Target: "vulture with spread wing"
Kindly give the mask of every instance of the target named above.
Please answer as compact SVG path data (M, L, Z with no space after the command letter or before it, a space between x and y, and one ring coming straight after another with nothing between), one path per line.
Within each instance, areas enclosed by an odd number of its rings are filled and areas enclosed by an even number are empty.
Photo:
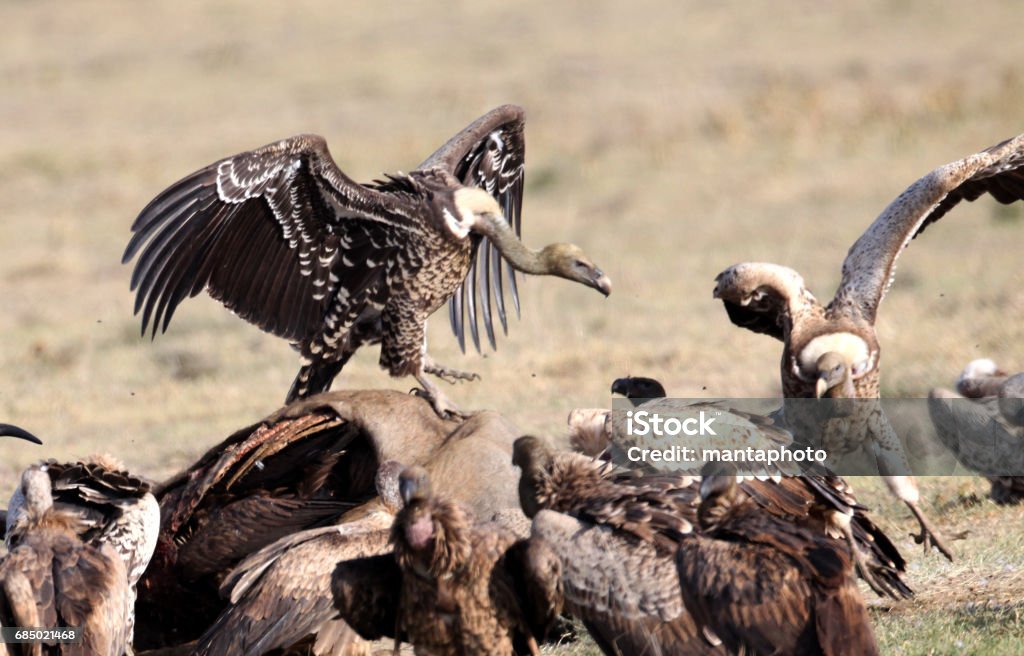
M737 486L735 472L713 473L723 469L718 462L706 466L701 485L701 502L698 511L700 531L681 540L676 558L684 603L699 626L706 627L719 636L730 653L769 656L779 654L838 656L843 654L878 655L867 611L852 574L852 567L843 544L766 512Z
M522 539L499 523L478 521L464 505L433 494L426 470L412 466L401 473L400 486L404 506L395 518L391 538L395 553L341 562L334 571L332 585L335 603L342 618L366 639L389 637L414 644L416 654L440 656L497 656L517 654L539 655L538 643L553 626L560 611L558 564L543 547Z
M514 272L559 276L610 294L611 282L577 246L556 243L534 252L519 241L525 154L523 109L510 104L493 109L464 129L410 173L394 175L373 184L356 184L337 167L322 137L304 134L218 161L180 180L153 199L135 220L123 261L139 256L132 276L136 312L142 311L142 330L165 330L179 302L204 290L247 321L296 345L303 363L286 401L326 391L351 356L361 345L381 342L380 364L394 376L414 375L441 414L456 409L427 377L427 373L451 380L473 377L435 363L426 352L425 323L429 316L449 299L451 324L463 347L466 318L478 349L478 309L493 347L492 302L504 329L507 325L502 276L507 275L513 301L519 309Z
M1024 498L1024 476L1014 474L1024 472L1024 373L1010 375L1000 370L992 360L983 359L970 362L956 381L956 392L939 388L931 390L929 396L929 412L937 434L946 447L950 449L961 464L983 474L992 484L990 495L995 502L1002 504L1020 503Z
M0 643L0 654L20 654L57 653L71 655L121 656L131 652L131 635L134 598L124 560L111 543L100 540L83 541L82 517L65 503L58 507L52 494L51 477L44 465L36 465L24 471L19 486L21 500L18 507L17 532L9 546L11 551L0 560L0 627L78 627L81 631L81 642L57 645L51 642L19 645Z
M775 264L745 263L732 266L717 276L714 296L722 300L733 324L780 339L784 345L781 363L782 386L785 399L785 419L800 440L822 445L836 458L867 448L893 492L910 507L921 525L920 542L935 545L946 557L952 557L918 507L919 493L898 437L875 399L879 398L880 347L875 327L878 308L894 277L896 261L909 242L963 200L972 201L986 194L1005 204L1024 199L1024 134L958 161L937 168L907 188L880 215L850 249L842 266L842 277L834 299L825 307L810 293L797 271ZM799 401L817 398L835 399L828 408Z

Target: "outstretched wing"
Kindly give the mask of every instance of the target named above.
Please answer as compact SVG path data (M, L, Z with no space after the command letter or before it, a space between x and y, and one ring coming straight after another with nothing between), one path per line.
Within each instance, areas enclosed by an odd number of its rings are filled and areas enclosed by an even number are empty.
M843 264L841 281L833 305L850 305L859 310L865 320L874 321L878 307L894 278L896 260L910 241L931 224L937 221L962 200L973 201L987 193L1001 203L1008 204L1024 198L1024 135L1020 135L964 159L939 167L913 184L891 203L852 246Z
M504 105L485 114L451 139L418 167L422 170L440 168L454 175L465 185L475 185L488 191L499 203L507 220L511 223L518 237L521 232L521 213L523 190L525 151L524 128L524 109L514 105ZM486 237L474 236L472 267L466 279L450 300L449 311L452 328L463 351L465 351L465 321L468 314L470 332L475 346L480 351L479 331L477 321L477 303L491 348L496 348L492 316L492 298L503 330L507 335L507 318L504 301L504 285L501 254ZM514 269L506 263L505 269L517 315L520 310Z
M400 213L397 199L354 182L335 165L322 136L301 135L218 161L180 180L153 199L136 218L122 261L126 263L139 254L130 285L136 291L135 312L142 311L142 332L165 330L179 302L205 289L229 309L268 332L293 341L301 341L320 327L329 309L342 323L382 282L385 262L394 253L394 236L412 228ZM340 286L347 290L348 307L329 307Z
M803 314L814 311L818 306L817 301L806 287L801 276L790 268L770 263L748 262L731 266L717 276L713 296L722 301L732 322L736 325L758 333L767 334L784 342L793 324Z

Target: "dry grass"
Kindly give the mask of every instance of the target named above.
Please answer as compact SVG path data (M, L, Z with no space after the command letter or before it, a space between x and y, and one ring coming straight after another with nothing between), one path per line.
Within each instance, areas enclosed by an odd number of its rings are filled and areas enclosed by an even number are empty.
M532 432L559 433L569 407L607 404L609 380L628 372L658 375L676 395L776 395L778 344L732 328L710 293L715 273L737 261L761 258L797 267L821 296L834 289L845 249L890 199L928 169L1024 130L1024 42L1019 37L1019 6L1009 0L973 6L912 1L751 6L745 3L578 2L334 3L61 3L0 3L0 20L12 27L0 42L0 304L1 419L26 425L49 440L44 450L10 442L0 443L0 487L9 488L17 470L38 456L71 457L103 448L159 479L232 430L276 408L298 366L292 351L201 297L182 306L167 336L140 341L120 256L135 212L168 183L215 158L305 130L326 135L340 164L359 179L410 168L466 122L499 102L519 102L529 109L526 241L572 240L584 246L616 281L611 299L560 281L531 280L524 286L524 313L495 355L460 356L441 316L431 325L432 352L440 361L481 372L483 380L451 391L464 407L495 407ZM950 380L967 360L983 355L1020 365L1024 296L1020 259L1021 211L982 203L959 210L911 246L881 317L886 393L913 397ZM938 592L942 605L916 604L878 617L889 650L908 653L1000 653L997 636L1022 634L1014 606L957 605ZM983 506L962 510L962 524L980 523L1006 539L962 543L995 549L1016 568L1021 564L1019 512ZM387 380L368 350L348 367L339 385L407 387L408 382ZM930 556L913 576L924 600L931 590L965 589L960 580L929 576L947 566ZM976 566L988 582L1006 578L995 554L977 559L962 549L961 567ZM910 523L903 511L882 504L902 533ZM978 637L977 648L955 648L959 631ZM925 491L945 495L953 483L935 480Z

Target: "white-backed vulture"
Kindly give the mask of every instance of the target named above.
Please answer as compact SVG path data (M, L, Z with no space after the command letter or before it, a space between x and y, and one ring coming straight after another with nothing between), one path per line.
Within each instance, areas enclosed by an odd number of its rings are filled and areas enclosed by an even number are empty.
M476 120L408 174L393 175L372 184L357 184L338 168L320 135L301 135L220 160L187 176L160 193L138 214L123 262L139 254L130 285L137 291L135 311L142 311L142 332L166 328L179 302L204 290L242 318L293 343L302 354L302 366L285 401L325 391L360 345L381 342L380 364L393 376L415 376L442 415L456 409L426 375L452 380L474 377L435 363L426 352L425 323L429 315L450 299L452 328L464 345L464 305L477 348L477 302L490 342L495 343L490 309L492 292L500 320L506 329L501 260L506 261L517 313L519 308L513 269L530 274L558 276L610 294L611 282L576 245L555 243L535 252L519 242L525 158L524 115L521 107L504 104Z
M1004 204L1024 199L1024 134L937 169L912 184L887 207L851 247L842 266L842 277L833 300L824 307L805 286L802 277L794 270L774 264L745 263L732 266L717 276L714 296L722 300L733 324L780 339L784 346L780 365L787 423L794 429L798 440L823 445L835 459L866 448L874 457L878 468L891 489L913 512L921 526L920 543L937 547L948 559L952 557L918 506L920 496L899 439L878 404L867 400L879 398L880 347L875 328L878 308L894 278L897 259L910 241L963 200L972 201L986 194ZM858 399L851 404L839 403L825 409L793 399Z
M395 553L339 563L333 575L332 590L340 616L365 638L391 637L414 645L417 656L510 656L514 654L539 655L538 643L556 621L559 612L558 563L542 550L497 523L476 521L468 507L433 494L426 469L414 467L404 470L399 481L404 505L395 519L391 538Z
M783 654L838 656L849 654L868 656L878 654L867 611L853 576L853 569L844 546L821 533L767 513L737 486L735 470L713 475L720 462L705 466L698 512L700 530L680 540L676 558L684 603L698 625L714 631L731 653L764 656Z
M3 654L61 654L71 656L121 656L131 652L131 622L133 596L124 562L109 542L84 543L81 538L80 515L57 507L51 492L50 476L43 466L31 466L22 475L19 487L22 493L16 541L10 546L10 552L0 560L0 627L77 627L81 629L81 643L0 645Z
M932 389L929 394L929 412L937 434L945 446L950 449L961 464L982 474L991 482L990 496L998 504L1013 504L1024 500L1024 475L1013 475L1018 472L1024 473L1024 373L1010 375L1000 370L991 360L983 359L970 362L956 381L956 392L939 388Z

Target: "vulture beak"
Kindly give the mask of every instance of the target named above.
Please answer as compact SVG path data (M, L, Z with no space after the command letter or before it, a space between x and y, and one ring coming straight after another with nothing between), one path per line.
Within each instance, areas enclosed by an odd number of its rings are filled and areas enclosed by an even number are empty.
M815 387L815 397L819 399L823 397L827 393L829 389L829 385L825 374L823 372L817 379Z
M599 269L595 269L594 274L595 277L593 283L594 288L601 292L605 297L609 296L612 290L612 283L610 278Z
M9 424L0 423L0 436L8 436L20 438L41 445L42 441L31 433L17 426Z

